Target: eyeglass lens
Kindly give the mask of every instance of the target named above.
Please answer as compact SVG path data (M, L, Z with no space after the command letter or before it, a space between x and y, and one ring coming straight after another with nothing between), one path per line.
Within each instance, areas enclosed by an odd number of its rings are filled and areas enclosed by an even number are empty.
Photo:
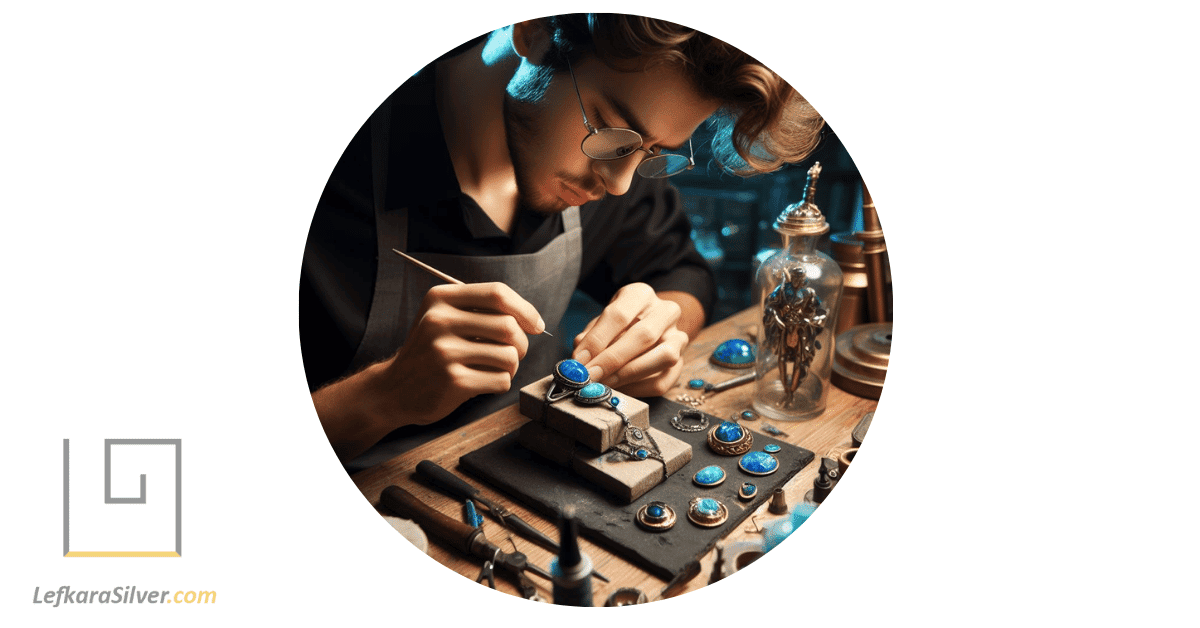
M641 148L642 142L641 136L632 130L615 128L597 129L583 141L581 148L588 157L599 160L613 160L625 157ZM682 155L668 154L650 155L640 163L637 169L638 174L644 177L655 178L669 177L686 170L690 164L690 160Z

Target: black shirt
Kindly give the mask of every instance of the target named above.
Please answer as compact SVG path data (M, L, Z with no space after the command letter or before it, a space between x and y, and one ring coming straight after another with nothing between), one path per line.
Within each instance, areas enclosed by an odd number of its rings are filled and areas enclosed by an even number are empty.
M377 251L372 193L371 136L369 121L358 131L339 160L318 203L306 245L300 285L300 334L304 364L311 391L345 375L364 333L375 283ZM546 215L520 208L512 237L495 225L474 200L460 192L441 128L434 100L434 68L432 64L403 84L391 98L391 145L388 166L388 206L399 206L390 195L404 194L403 205L408 207L408 250L469 256L535 253L563 231L562 215ZM678 290L695 295L710 316L716 293L712 272L690 242L690 225L677 190L664 180L635 177L629 192L581 205L582 264L579 288L600 303L606 303L621 285L643 281L658 290Z

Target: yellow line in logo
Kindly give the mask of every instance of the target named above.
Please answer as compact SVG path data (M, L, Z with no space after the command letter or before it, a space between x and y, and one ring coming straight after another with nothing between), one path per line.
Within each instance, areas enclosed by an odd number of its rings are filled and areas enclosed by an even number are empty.
M64 557L180 557L179 553L173 551L159 552L136 551L128 552L81 551L69 551Z

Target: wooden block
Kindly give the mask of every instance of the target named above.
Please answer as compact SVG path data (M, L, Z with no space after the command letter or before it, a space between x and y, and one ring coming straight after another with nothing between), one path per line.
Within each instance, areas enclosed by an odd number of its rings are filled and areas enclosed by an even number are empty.
M519 431L518 442L526 448L560 465L569 466L573 458L575 443L571 438L554 431L535 421L529 421Z
M624 434L624 424L619 415L608 408L598 406L583 406L568 398L547 406L545 402L545 393L552 381L552 376L548 376L528 385L520 391L519 409L523 415L573 439L596 453L605 452L622 439ZM649 425L649 409L648 404L613 390L613 395L620 399L620 408L634 426L645 430Z
M579 474L629 504L663 481L663 464L657 459L631 460L618 453L613 452L597 455L582 455L580 450L572 462L572 468ZM648 432L659 446L665 460L668 474L673 474L689 462L693 456L691 445L675 437L650 427Z

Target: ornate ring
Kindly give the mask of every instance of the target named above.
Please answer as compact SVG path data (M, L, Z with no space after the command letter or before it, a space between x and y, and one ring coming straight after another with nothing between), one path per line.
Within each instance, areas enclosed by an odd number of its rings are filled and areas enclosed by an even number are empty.
M761 476L768 475L775 472L779 467L779 461L772 455L764 452L754 451L746 454L739 460L739 468L743 471L752 475Z
M676 519L676 514L670 506L660 501L654 501L642 506L636 514L637 523L643 528L651 531L660 532L668 530L674 526Z
M694 474L693 479L694 483L703 487L711 487L719 485L726 479L726 473L722 468L716 465L711 465L701 469Z
M688 519L700 527L716 527L724 523L728 517L728 511L725 505L713 498L702 498L696 497L690 503L688 513Z
M708 420L706 416L698 410L692 409L682 409L670 421L672 427L678 430L686 432L695 432L702 431L708 427Z
M739 490L739 498L746 501L752 500L757 494L757 488L755 484L748 482L744 482Z
M553 380L546 393L545 399L549 403L553 403L570 396L590 383L590 374L581 362L571 359L566 359L558 362L555 366L553 373Z
M737 423L729 421L724 421L710 430L708 437L708 444L716 454L729 456L740 455L749 451L753 444L753 437L751 432Z

